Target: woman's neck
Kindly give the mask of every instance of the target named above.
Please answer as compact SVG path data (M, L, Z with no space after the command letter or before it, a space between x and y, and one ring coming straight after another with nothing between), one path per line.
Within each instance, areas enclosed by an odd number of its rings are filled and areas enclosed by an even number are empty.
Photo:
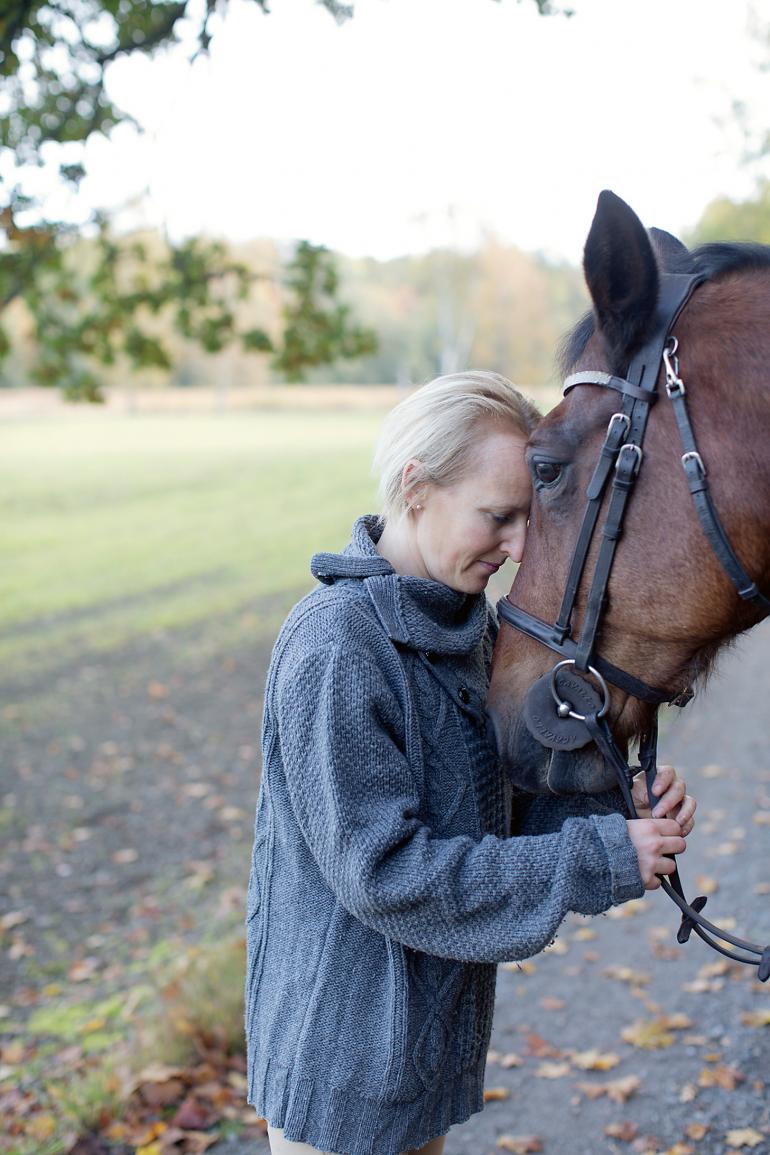
M426 570L410 525L407 515L394 522L387 521L378 541L374 544L377 552L387 560L397 574L427 578L431 577Z

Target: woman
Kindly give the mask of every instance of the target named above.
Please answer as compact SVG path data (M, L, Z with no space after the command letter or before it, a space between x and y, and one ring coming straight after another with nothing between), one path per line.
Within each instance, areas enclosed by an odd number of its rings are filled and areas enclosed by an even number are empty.
M448 1128L482 1109L484 1070L494 1007L496 963L534 955L550 943L568 910L593 915L660 885L654 876L674 869L666 854L683 852L695 805L670 767L660 769L656 819L624 820L614 795L526 806L503 777L487 730L484 703L497 622L484 592L490 576L507 559L521 559L531 491L522 450L539 414L502 376L477 372L440 377L408 397L387 417L376 453L384 514L359 517L344 552L316 554L310 566L320 584L292 609L277 639L266 681L263 760L247 906L246 1030L248 1049L248 1100L267 1121L272 1155L311 1155L316 1150L354 1155L390 1155L422 1148L424 1155L440 1155Z

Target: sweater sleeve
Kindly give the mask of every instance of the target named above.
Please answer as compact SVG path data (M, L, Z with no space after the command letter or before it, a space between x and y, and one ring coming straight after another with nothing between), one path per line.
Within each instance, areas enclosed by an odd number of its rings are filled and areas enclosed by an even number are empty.
M581 793L557 797L543 794L534 795L513 787L514 809L512 832L519 834L538 834L554 832L561 828L565 820L571 817L583 817L616 813L625 815L627 809L619 787L589 795Z
M420 792L402 744L403 718L399 701L374 661L335 644L306 654L277 677L272 707L289 795L301 831L328 885L351 914L380 933L426 953L468 961L516 960L535 954L548 945L568 910L593 915L644 891L624 819L616 814L567 819L558 832L500 839L494 835L439 837L418 817Z

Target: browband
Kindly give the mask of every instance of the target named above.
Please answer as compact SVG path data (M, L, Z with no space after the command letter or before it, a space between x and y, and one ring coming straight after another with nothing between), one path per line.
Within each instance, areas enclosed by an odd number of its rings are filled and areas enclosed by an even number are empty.
M653 404L657 398L657 393L640 387L621 377L595 370L589 370L572 374L565 379L563 390L563 396L576 386L583 384L594 384L613 389L618 392Z

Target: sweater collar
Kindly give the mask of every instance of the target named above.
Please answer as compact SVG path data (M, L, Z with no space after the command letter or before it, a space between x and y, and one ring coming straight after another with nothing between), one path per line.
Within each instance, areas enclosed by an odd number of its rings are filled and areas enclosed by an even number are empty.
M350 541L341 553L316 553L311 560L311 571L317 579L327 584L346 579L362 579L383 625L392 640L416 649L448 654L469 653L479 644L489 623L485 593L466 594L434 580L395 573L390 563L375 550L383 527L376 514L365 514L354 522Z

